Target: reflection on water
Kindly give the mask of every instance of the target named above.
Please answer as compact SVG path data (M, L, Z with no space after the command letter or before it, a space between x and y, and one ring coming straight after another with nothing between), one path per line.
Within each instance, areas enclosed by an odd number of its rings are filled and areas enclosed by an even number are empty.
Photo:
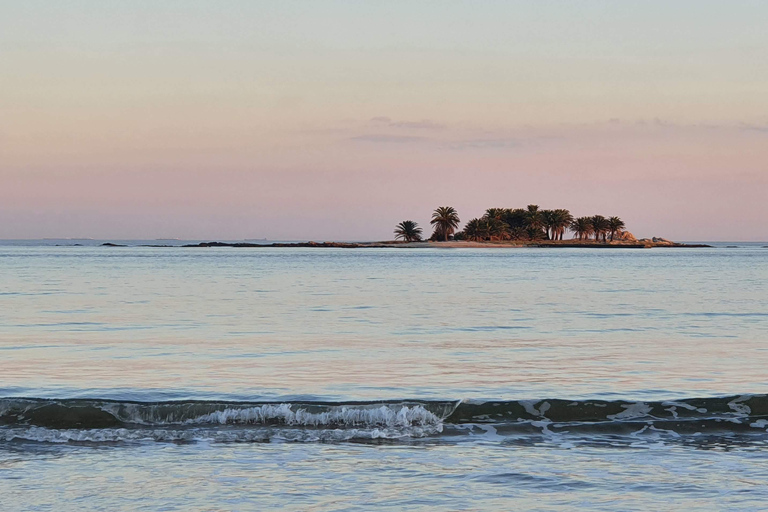
M4 364L3 387L50 395L103 393L112 389L133 390L145 398L157 390L195 397L257 398L292 395L334 398L517 398L610 396L645 399L768 391L765 372L768 313L762 305L768 294L768 253L760 248L626 251L546 250L433 250L193 249L0 247L0 349Z

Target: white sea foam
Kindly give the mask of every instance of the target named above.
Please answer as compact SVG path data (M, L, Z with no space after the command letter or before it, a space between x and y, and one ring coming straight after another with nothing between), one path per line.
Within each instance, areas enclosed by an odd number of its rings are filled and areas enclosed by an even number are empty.
M131 404L127 407L120 404L104 404L99 407L127 423L150 425L164 425L247 424L251 425L266 424L274 424L315 427L330 426L369 426L386 427L429 426L440 425L444 416L452 412L454 406L447 408L439 414L432 412L422 405L414 404L374 404L346 405L313 407L300 404L280 403L282 404L262 404L250 406L214 408L206 405L169 408L155 408Z
M695 411L703 414L707 412L707 409L699 407L680 401L666 401L661 403L663 407L669 407L669 411L673 414L673 417L677 418L678 416L676 409L679 408L685 409L691 411Z
M545 412L550 408L550 404L546 401L542 402L538 409L534 406L539 402L535 400L522 400L518 402L524 407L527 412L533 416L539 417L543 417Z
M205 414L189 420L185 423L198 424L214 423L223 424L260 424L274 422L289 425L313 426L314 427L330 425L406 426L438 425L443 419L421 406L400 406L356 407L338 406L322 412L311 412L303 408L296 408L289 404L267 404L247 408L230 408Z
M738 414L747 416L751 414L751 408L747 405L741 402L748 400L753 397L750 395L743 395L734 399L727 404L734 412Z
M652 407L650 405L643 402L632 402L634 403L622 404L622 406L625 410L619 413L612 415L608 415L607 418L615 420L632 419L646 417L652 411Z

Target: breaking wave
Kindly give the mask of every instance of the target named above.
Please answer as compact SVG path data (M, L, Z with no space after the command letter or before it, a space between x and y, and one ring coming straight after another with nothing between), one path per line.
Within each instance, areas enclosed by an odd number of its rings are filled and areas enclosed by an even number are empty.
M193 401L147 402L79 399L0 398L0 442L29 441L59 443L112 443L150 441L171 442L259 442L282 441L305 442L396 442L432 439L446 442L477 438L511 442L552 437L585 440L603 437L634 440L639 436L653 436L673 440L709 437L746 437L768 443L768 395L742 395L736 396L663 401L539 400L495 401L406 401L334 402L229 402Z

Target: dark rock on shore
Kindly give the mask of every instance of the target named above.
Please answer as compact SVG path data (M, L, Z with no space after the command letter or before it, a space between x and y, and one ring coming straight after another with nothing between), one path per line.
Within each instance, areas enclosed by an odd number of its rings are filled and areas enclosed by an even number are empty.
M311 242L291 243L283 243L259 244L239 242L235 243L215 242L204 242L197 244L182 245L182 247L192 248L197 247L229 247L244 248L283 247L287 248L302 247L323 247L327 248L331 247L340 248L355 248L370 247L370 245L366 245L354 243L330 242L325 242L319 243Z
M349 248L354 248L369 247L369 245L363 245L355 243L329 242L324 242L320 243L314 242L308 242L304 243L297 243L293 244L289 243L274 243L270 245L273 247L326 247Z

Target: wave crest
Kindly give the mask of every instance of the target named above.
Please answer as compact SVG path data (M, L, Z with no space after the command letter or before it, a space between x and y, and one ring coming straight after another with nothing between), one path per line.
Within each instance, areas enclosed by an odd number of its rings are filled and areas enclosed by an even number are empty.
M331 402L214 402L208 401L148 402L73 399L57 400L31 398L0 398L0 441L24 440L55 443L74 442L106 443L128 441L162 441L265 442L275 440L306 442L375 442L432 437L451 442L464 439L502 440L564 437L586 440L608 437L634 440L639 436L665 436L679 441L709 437L768 442L768 395L738 395L734 396L661 401L545 400L488 401L382 401L337 403Z
M458 402L364 402L343 404L323 403L245 403L223 402L168 402L154 403L84 400L0 399L0 424L15 425L28 425L53 428L100 428L137 425L149 426L242 425L279 425L313 427L391 427L438 426L455 408Z

